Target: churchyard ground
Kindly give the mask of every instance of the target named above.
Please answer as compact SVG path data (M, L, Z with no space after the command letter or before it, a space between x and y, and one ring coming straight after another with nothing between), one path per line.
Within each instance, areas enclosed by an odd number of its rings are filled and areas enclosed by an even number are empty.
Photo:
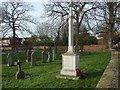
M7 65L7 53L9 52L8 50L5 55L4 53L2 56L2 88L95 88L103 73L108 64L111 59L111 52L80 52L80 67L82 71L88 75L88 78L84 79L76 80L66 79L62 79L56 78L56 75L60 74L60 71L62 67L61 54L65 52L63 51L58 51L57 54L57 60L47 63L41 63L41 51L39 50L37 50L35 51L36 55L36 62L37 66L32 67L30 62L25 62L25 52L23 51L21 51L17 54L13 56L14 60L14 63L18 59L23 62L21 66L22 67L22 71L24 71L26 76L25 79L17 80L15 76L15 75L17 71L17 66L13 66L9 67Z

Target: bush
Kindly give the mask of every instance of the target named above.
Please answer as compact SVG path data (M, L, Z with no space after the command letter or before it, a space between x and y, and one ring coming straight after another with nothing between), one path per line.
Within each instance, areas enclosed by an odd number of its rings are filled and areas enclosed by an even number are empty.
M35 46L54 46L54 42L51 40L47 40L45 41L35 42Z

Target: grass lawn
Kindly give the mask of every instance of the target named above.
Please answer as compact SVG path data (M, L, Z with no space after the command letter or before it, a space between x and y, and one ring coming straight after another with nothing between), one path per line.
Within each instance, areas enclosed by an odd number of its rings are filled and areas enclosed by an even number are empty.
M32 68L31 63L27 62L25 62L25 53L22 50L19 54L15 55L14 56L14 60L15 62L18 58L19 59L22 61L24 61L22 64L22 69L25 73L26 74L26 78L21 80L16 80L15 75L17 71L17 66L8 67L6 62L7 60L6 58L7 54L3 54L2 57L2 88L95 88L97 84L100 79L101 76L109 62L111 57L111 53L109 52L101 52L87 53L89 52L80 53L80 64L81 70L87 74L88 76L88 78L84 79L76 80L60 79L56 78L56 75L60 74L61 66L62 65L61 58L61 53L65 53L62 51L58 51L57 56L57 60L54 61L49 63L41 63L41 51L35 51L36 54L37 66L33 67Z

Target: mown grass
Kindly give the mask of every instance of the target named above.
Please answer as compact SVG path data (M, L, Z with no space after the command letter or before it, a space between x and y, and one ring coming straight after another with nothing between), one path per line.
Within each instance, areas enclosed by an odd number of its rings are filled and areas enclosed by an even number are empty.
M31 63L25 62L25 54L22 50L19 54L15 55L14 56L14 60L15 62L18 58L19 59L24 62L22 64L22 69L25 73L26 74L26 78L21 80L16 80L15 75L17 71L17 66L8 67L6 63L7 60L6 59L7 54L4 54L2 57L2 78L3 88L95 88L101 76L105 69L108 64L111 57L111 53L109 52L88 52L80 53L80 64L81 70L87 74L88 76L88 78L84 79L76 80L60 79L56 78L56 75L60 74L61 67L62 63L61 58L61 54L65 52L63 51L58 51L57 54L57 60L54 61L49 63L41 63L41 51L35 51L36 54L37 66L33 67L32 68Z

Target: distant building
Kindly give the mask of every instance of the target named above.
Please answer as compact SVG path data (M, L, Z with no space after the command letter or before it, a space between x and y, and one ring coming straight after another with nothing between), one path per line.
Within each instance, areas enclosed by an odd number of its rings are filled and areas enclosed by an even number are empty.
M9 46L10 44L10 39L8 38L2 38L2 40L0 40L0 46Z
M103 37L97 37L97 41L98 45L104 45L104 42Z
M3 46L4 47L12 45L13 40L10 38L2 38L0 41L0 46ZM30 39L28 38L16 38L16 42L15 40L16 45L22 45L24 41L26 41Z
M97 37L98 45L107 45L108 44L107 39L109 38L105 37L104 38L101 36L99 36ZM113 43L116 44L114 42L120 42L120 32L115 32L114 37L113 35Z

